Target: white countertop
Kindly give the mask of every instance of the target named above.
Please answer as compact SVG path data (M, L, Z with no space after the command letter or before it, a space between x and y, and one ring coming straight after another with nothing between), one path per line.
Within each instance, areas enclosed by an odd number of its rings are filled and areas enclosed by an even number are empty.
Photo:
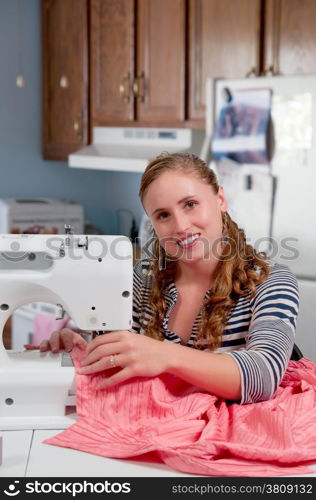
M3 459L0 468L0 477L147 477L173 477L177 476L188 477L188 475L171 469L163 464L152 463L106 458L72 449L59 447L42 443L44 440L57 434L60 430L51 430L36 430L0 431L3 438Z
M34 430L0 431L3 438L2 463L0 467L0 477L121 477L194 477L194 476L176 471L163 464L129 460L111 459L67 448L44 444L44 440L57 434L60 430ZM286 476L284 477L316 477L316 464L310 467L314 469L314 473L300 475Z

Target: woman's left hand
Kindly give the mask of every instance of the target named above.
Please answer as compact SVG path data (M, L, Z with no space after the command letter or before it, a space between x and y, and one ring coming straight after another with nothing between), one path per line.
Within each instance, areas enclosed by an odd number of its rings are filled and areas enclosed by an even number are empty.
M126 331L115 331L117 332L106 333L95 338L87 345L86 356L81 363L81 367L77 373L86 375L99 372L119 366L121 370L110 376L98 384L97 388L107 387L137 376L152 377L160 374L167 370L168 348L170 343L163 342L147 337L143 335Z

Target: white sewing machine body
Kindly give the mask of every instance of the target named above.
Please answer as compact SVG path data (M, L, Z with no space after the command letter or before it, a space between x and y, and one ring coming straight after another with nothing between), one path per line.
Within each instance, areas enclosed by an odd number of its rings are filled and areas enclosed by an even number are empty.
M66 312L81 330L98 331L125 330L131 328L132 318L132 289L133 267L131 242L125 236L57 235L10 234L0 236L0 323L1 329L0 352L0 429L35 429L64 428L73 423L74 415L66 416L66 407L73 404L74 370L73 366L62 366L63 354L43 353L36 351L15 351L5 350L2 340L3 327L15 309L25 304L40 301L59 305L62 312Z

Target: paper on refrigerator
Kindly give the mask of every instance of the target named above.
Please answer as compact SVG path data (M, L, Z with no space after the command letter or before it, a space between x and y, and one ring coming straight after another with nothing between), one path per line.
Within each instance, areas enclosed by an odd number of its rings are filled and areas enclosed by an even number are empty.
M227 159L223 159L215 165L220 185L223 186L228 204L228 212L238 225L245 231L248 243L252 245L259 251L264 251L268 252L271 244L271 230L275 184L275 180L268 165L242 165L231 160Z

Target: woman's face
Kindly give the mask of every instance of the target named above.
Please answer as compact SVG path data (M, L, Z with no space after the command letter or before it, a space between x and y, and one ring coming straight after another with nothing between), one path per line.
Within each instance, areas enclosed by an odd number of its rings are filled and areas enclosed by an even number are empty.
M174 257L181 261L190 261L194 262L204 259L219 259L219 245L222 235L222 220L221 213L226 210L227 204L221 187L216 195L213 188L202 179L192 174L180 170L178 171L165 171L156 179L149 186L143 200L144 207L151 221L161 245L169 256Z

